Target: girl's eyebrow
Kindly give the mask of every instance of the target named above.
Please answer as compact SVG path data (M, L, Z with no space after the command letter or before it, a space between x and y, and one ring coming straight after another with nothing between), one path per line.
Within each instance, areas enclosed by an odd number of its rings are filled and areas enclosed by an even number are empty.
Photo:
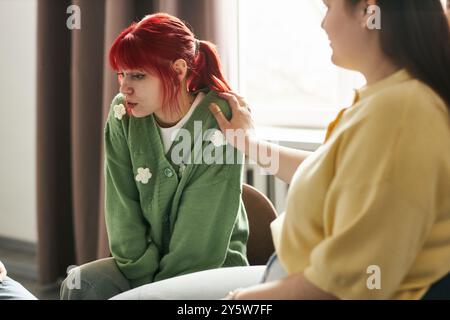
M118 71L118 73L127 74L145 74L145 72L140 70L121 70L123 71Z

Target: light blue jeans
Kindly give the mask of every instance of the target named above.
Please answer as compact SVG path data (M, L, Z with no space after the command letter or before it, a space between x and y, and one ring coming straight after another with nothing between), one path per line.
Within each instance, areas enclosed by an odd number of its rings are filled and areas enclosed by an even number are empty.
M16 281L8 277L6 277L0 284L0 300L37 300L37 298L26 289L22 285Z

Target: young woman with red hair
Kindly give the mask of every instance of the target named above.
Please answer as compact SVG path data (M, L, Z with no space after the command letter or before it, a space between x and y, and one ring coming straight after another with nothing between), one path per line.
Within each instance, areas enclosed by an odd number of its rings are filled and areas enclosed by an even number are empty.
M244 266L248 264L246 257L246 243L248 236L248 224L241 198L241 186L242 155L227 144L207 106L216 102L225 114L232 116L228 104L217 96L217 92L227 92L231 89L223 75L218 54L211 42L198 40L182 21L167 14L160 13L147 16L138 23L134 23L120 33L110 49L109 58L112 68L117 71L121 91L113 100L105 129L106 223L112 257L89 263L73 270L61 287L61 299L104 299L138 286L192 272L229 266ZM71 286L71 276L80 278L79 287ZM208 162L202 157L209 151L216 162ZM226 159L221 158L226 152Z

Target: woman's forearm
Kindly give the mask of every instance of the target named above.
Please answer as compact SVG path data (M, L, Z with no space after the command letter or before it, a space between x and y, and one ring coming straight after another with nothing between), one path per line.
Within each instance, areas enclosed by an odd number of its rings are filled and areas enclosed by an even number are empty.
M289 184L291 181L294 174L298 167L312 152L280 146L276 144L254 138L247 138L245 149L243 150L248 158L256 162L258 165L285 182Z
M303 274L298 274L296 275L292 275L277 281L269 282L240 290L234 294L234 298L240 300L334 300L338 298L320 289L314 285L303 276Z

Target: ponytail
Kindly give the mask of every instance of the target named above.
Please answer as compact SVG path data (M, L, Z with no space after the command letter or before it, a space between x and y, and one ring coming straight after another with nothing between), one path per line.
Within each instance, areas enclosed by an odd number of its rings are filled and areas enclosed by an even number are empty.
M188 77L188 87L189 91L195 91L204 88L220 92L226 92L231 90L230 86L223 75L219 55L215 47L215 45L208 41L195 40L198 47L197 53L192 71L190 77Z

